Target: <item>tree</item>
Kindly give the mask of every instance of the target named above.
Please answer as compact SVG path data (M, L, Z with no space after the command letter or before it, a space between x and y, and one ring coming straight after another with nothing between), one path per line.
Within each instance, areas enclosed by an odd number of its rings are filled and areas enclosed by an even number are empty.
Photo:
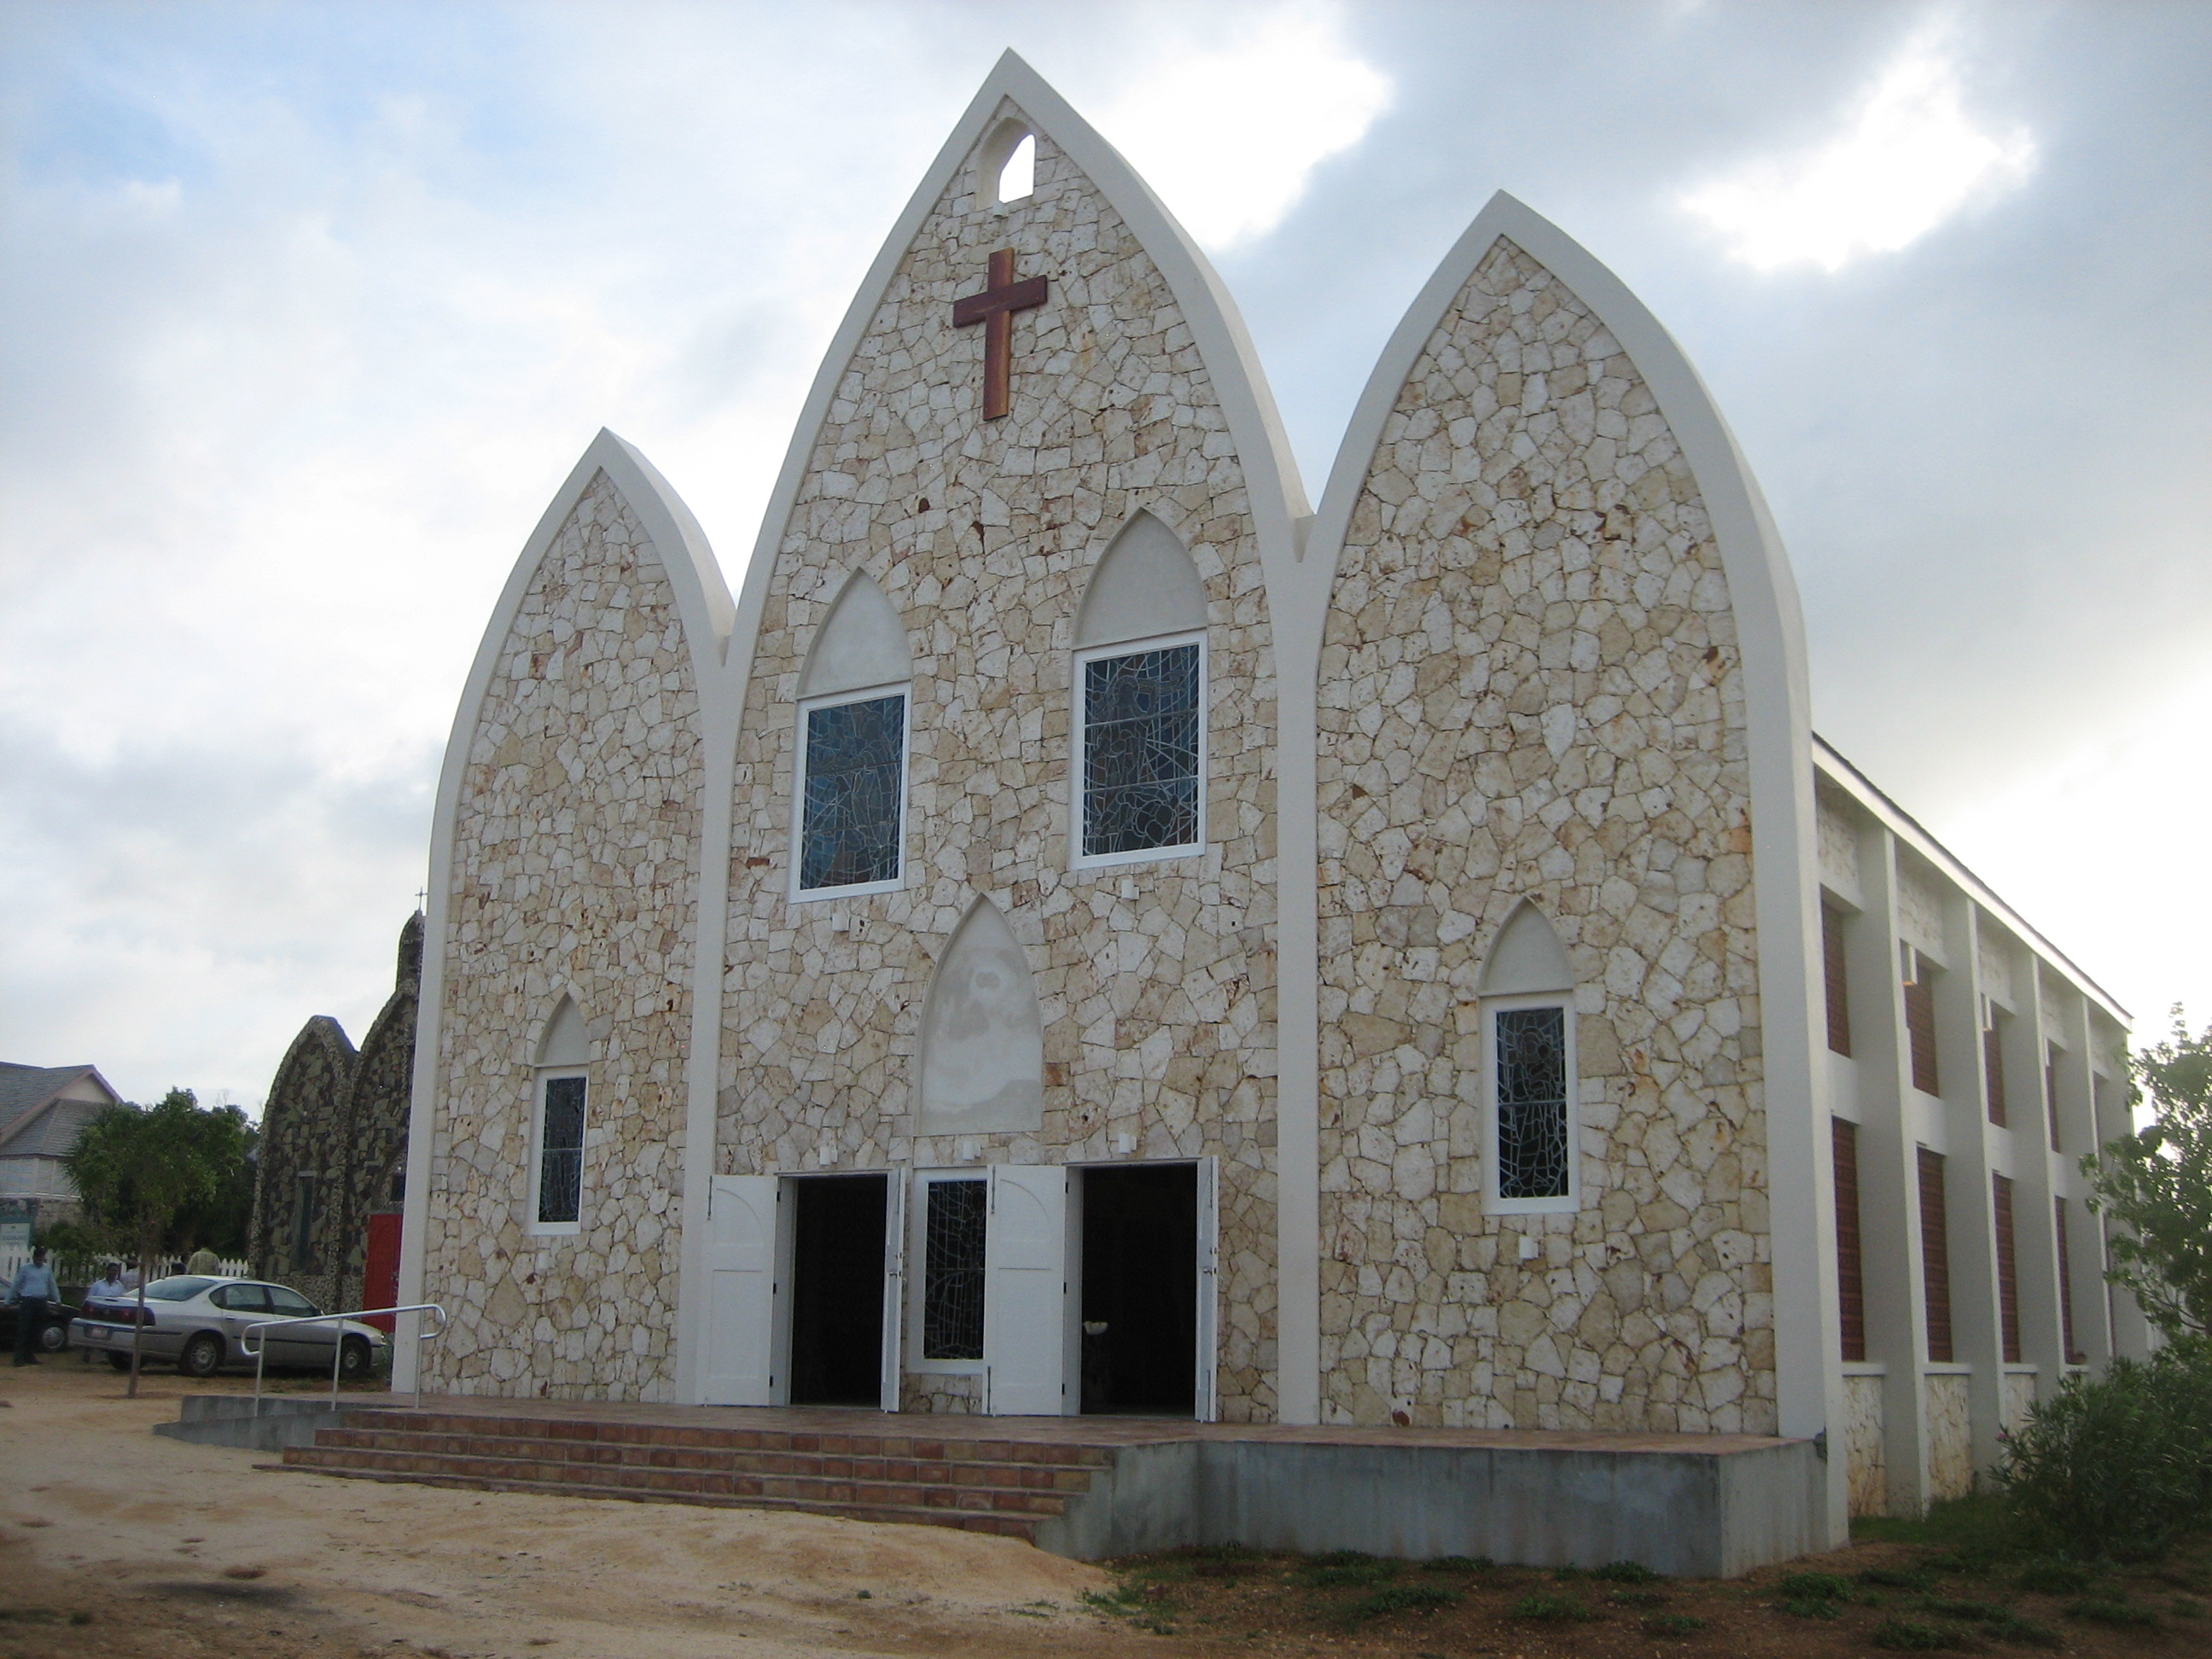
M2212 1026L2193 1037L2178 1004L2169 1039L2130 1057L2131 1105L2148 1098L2154 1117L2147 1127L2110 1141L2081 1164L2094 1191L2089 1207L2120 1224L2111 1237L2109 1280L2130 1291L2149 1319L2171 1338L2212 1331Z
M106 1108L91 1120L63 1163L90 1218L137 1261L141 1279L128 1393L135 1396L140 1368L140 1336L144 1322L144 1284L156 1255L179 1243L179 1228L219 1200L249 1146L243 1115L234 1106L203 1112L191 1091L173 1088L150 1109L126 1104Z

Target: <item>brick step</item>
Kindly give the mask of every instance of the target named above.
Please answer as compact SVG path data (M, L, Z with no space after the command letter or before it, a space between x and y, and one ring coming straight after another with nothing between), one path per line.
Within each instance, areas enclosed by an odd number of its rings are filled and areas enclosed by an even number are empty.
M380 1409L348 1413L348 1425L358 1429L516 1438L563 1444L643 1444L692 1449L905 1457L937 1462L965 1462L1103 1467L1111 1459L1107 1446L1012 1439L948 1439L901 1431L824 1432L753 1429L708 1429L662 1425Z
M769 1497L733 1497L678 1492L636 1490L567 1481L541 1481L508 1477L477 1477L433 1473L396 1473L374 1469L335 1468L288 1460L283 1463L256 1465L259 1468L397 1484L426 1485L453 1489L530 1492L548 1496L798 1512L878 1522L940 1526L1033 1540L1036 1516L938 1507L915 1507Z
M765 1498L825 1504L1039 1516L1062 1514L1066 1497L1063 1492L1018 1486L860 1479L824 1474L755 1474L642 1465L565 1462L540 1455L509 1456L466 1451L429 1453L326 1443L346 1431L325 1430L313 1446L286 1447L284 1465L327 1473L374 1472L406 1478L443 1476L471 1480L514 1480L547 1489L601 1488L642 1497L682 1494L740 1501Z
M710 1448L647 1443L557 1440L542 1437L412 1431L385 1427L343 1426L319 1431L316 1446L440 1457L493 1457L580 1466L667 1469L767 1476L814 1476L878 1482L1078 1492L1088 1491L1093 1466L1006 1461L939 1461L872 1452L807 1452Z

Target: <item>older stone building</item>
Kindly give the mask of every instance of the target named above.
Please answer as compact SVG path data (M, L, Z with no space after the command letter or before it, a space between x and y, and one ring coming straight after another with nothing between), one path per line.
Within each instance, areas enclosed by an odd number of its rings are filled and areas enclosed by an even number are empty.
M1363 396L1318 511L1310 511L1248 337L1210 266L1122 159L1011 57L965 114L870 270L813 389L737 599L676 494L633 449L602 433L544 514L494 613L456 721L437 805L402 1288L453 1315L424 1381L455 1393L1006 1413L1170 1413L1230 1422L1829 1436L1827 1507L1912 1507L1987 1456L2020 1403L2142 1336L2106 1294L2067 1158L2119 1122L2124 1012L1812 735L1796 587L1757 488L1704 387L1667 333L1589 254L1510 197L1493 198L1413 304ZM2051 1050L2060 1151L1984 1102Z
M326 1309L392 1304L386 1299L363 1297L376 1232L395 1232L404 1191L404 1160L423 939L423 916L418 911L404 924L399 939L395 986L357 1051L335 1018L319 1015L309 1019L281 1060L264 1108L248 1256L259 1276L291 1285Z

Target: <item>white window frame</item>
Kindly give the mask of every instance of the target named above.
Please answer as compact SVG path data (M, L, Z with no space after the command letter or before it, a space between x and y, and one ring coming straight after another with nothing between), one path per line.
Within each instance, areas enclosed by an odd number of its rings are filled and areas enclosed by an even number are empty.
M908 1211L906 1368L910 1374L982 1376L988 1363L984 1358L968 1360L924 1358L926 1296L927 1279L927 1227L928 1188L935 1184L966 1181L988 1186L990 1172L987 1167L918 1170L914 1173Z
M808 902L895 891L904 886L911 752L912 691L910 681L892 683L802 699L798 705L795 732L792 824L790 844L790 896L793 902ZM862 702L876 701L895 695L902 699L899 770L897 793L896 870L891 878L881 881L813 888L801 887L805 849L804 826L809 757L808 732L810 715L817 710Z
M1492 1214L1574 1213L1580 1210L1582 1197L1578 1058L1576 1042L1576 998L1571 991L1553 991L1481 997L1480 1000L1485 1206ZM1498 1065L1494 1018L1500 1012L1553 1007L1562 1011L1565 1068L1565 1085L1568 1162L1566 1194L1542 1198L1507 1198L1500 1196L1501 1161L1498 1136Z
M1104 868L1199 856L1207 850L1207 805L1210 751L1210 706L1209 653L1206 632L1201 629L1086 647L1074 653L1071 696L1072 708L1069 840L1072 869ZM1187 645L1198 647L1198 714L1196 830L1194 841L1172 846L1099 854L1084 853L1086 762L1087 708L1085 689L1087 666L1092 662Z
M586 1066L563 1066L538 1067L534 1074L529 1158L527 1170L528 1236L545 1237L573 1237L580 1232L586 1206L583 1154L589 1147L592 1091ZM568 1078L585 1082L585 1109L579 1147L578 1219L569 1222L550 1222L539 1219L543 1200L543 1158L548 1084Z

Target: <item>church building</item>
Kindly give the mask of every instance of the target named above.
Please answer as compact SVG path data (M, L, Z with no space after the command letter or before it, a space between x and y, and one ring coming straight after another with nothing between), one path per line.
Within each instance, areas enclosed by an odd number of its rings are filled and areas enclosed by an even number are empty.
M1667 331L1590 253L1510 196L1485 205L1392 335L1311 507L1243 322L1205 257L1124 160L1011 53L964 114L890 235L827 354L734 598L696 520L641 454L602 432L544 513L493 613L459 711L436 799L399 1293L448 1310L418 1380L442 1394L1012 1415L1148 1414L1234 1424L1780 1437L1814 1444L1820 1527L1962 1490L2028 1401L2147 1338L2139 1314L2109 1294L2074 1158L2125 1126L2124 1011L1813 732L1797 590L1760 492L1709 393Z

